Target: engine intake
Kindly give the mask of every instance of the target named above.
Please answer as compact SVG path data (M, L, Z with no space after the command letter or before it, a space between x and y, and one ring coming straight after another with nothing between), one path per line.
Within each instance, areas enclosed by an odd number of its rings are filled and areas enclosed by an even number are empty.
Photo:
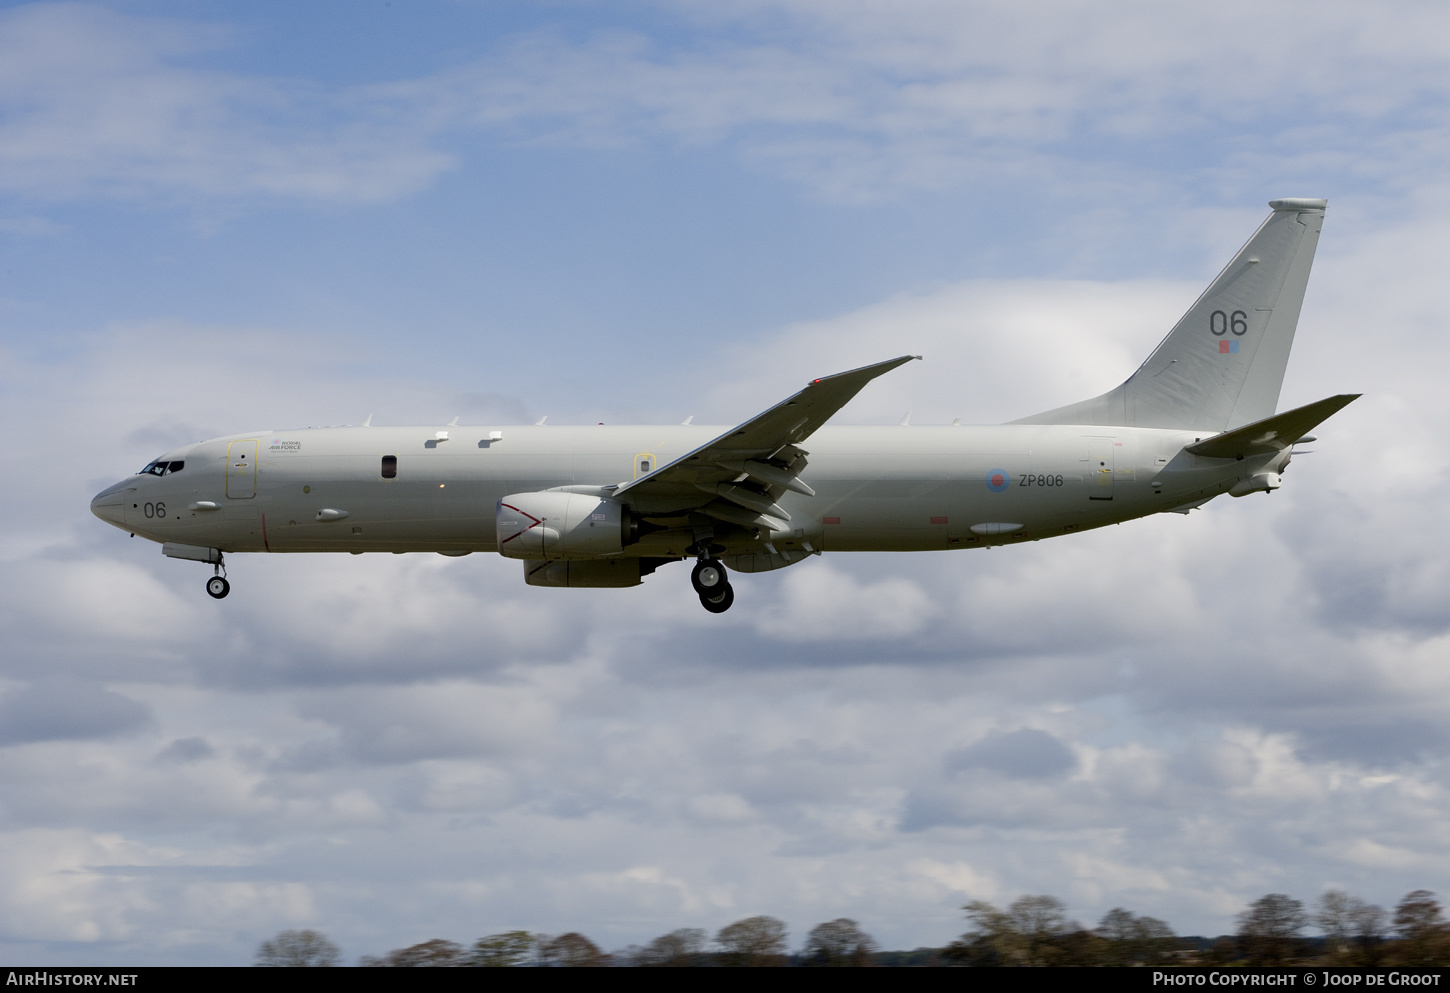
M627 542L629 518L623 505L616 500L576 493L543 491L511 494L498 503L496 518L498 550L503 556L519 559L589 559L618 554Z

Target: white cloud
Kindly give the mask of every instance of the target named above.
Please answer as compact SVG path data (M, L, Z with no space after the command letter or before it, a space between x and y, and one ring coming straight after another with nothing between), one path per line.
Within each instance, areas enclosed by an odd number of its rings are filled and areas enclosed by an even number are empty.
M1403 200L1334 199L1284 405L1360 388L1368 395L1324 426L1317 453L1295 461L1282 492L994 553L828 557L741 580L741 601L724 618L702 614L676 566L632 591L550 591L523 587L515 564L479 556L236 556L233 597L215 605L199 589L205 569L169 560L86 515L90 494L173 444L258 424L447 419L454 398L391 373L396 353L350 340L173 321L111 327L44 353L17 338L0 355L10 465L38 468L8 492L2 591L7 695L58 672L151 715L111 741L35 741L0 750L0 909L11 942L129 941L148 955L245 962L261 938L300 923L330 931L354 954L520 926L620 943L764 912L787 918L797 936L819 920L853 915L888 946L945 941L962 930L961 902L1056 891L1086 923L1116 904L1210 934L1268 887L1308 898L1330 880L1383 904L1445 872L1446 595L1444 486L1446 218L1430 183ZM190 68L199 46L229 39L91 8L26 8L0 16L0 43L42 54L0 64L0 98L20 110L1 130L0 184L45 196L102 192L378 200L416 189L447 164L428 143L481 127L502 140L577 145L659 140L722 148L845 197L947 185L992 167L1050 179L1065 135L1253 134L1316 102L1346 108L1334 127L1224 142L1216 183L1291 168L1303 141L1320 160L1412 177L1436 154L1443 14L1426 6L1297 21L1294 7L1262 14L1250 45L1238 32L1242 12L1144 6L1113 22L1087 4L1030 17L1009 7L798 5L744 8L701 29L722 39L668 50L651 39L513 40L475 64L398 85L345 91ZM863 423L997 421L1089 396L1121 381L1190 302L1200 281L1063 281L1034 278L916 286L876 305L726 343L687 388L702 420L733 421L780 399L808 377L910 351L928 356L870 385L839 419ZM1136 226L1172 243L1234 248L1253 220L1238 211L1182 210ZM975 743L1026 729L1061 746L1035 768L952 760ZM1412 115L1429 133L1371 140L1359 166L1343 149L1361 120ZM1040 234L1096 255L1102 216L1081 210ZM237 383L217 373L239 351L270 358L266 380ZM163 367L167 389L138 389ZM395 125L392 107L423 108Z
M918 874L951 891L962 894L968 900L974 899L991 900L997 897L997 887L990 874L981 871L966 862L942 862L935 859L923 858L910 861L906 867L910 872Z
M241 824L258 843L227 854L255 889L228 891L256 936L306 918L373 953L404 943L352 915L340 893L363 888L392 904L444 892L416 925L454 939L458 907L507 925L592 932L598 940L639 940L679 925L717 927L749 912L778 912L800 928L871 905L881 917L865 924L887 944L945 940L958 931L962 898L1056 891L1087 921L1119 903L1191 930L1218 930L1278 865L1274 887L1309 894L1327 877L1387 903L1439 864L1440 767L1386 780L1364 762L1323 751L1350 712L1372 738L1406 718L1442 723L1446 702L1437 673L1444 621L1425 608L1430 638L1384 614L1369 635L1320 625L1315 606L1329 554L1302 522L1336 488L1348 516L1374 520L1376 493L1339 485L1345 452L1395 428L1398 409L1366 407L1361 421L1330 422L1318 454L1296 463L1282 493L1013 550L927 556L831 556L749 579L737 611L717 620L697 612L681 575L663 571L640 590L548 592L523 587L512 564L482 557L248 557L232 565L246 613L219 611L195 588L201 574L126 541L76 557L70 512L39 515L39 541L11 551L13 645L72 652L75 672L132 673L119 691L150 706L155 728L102 757L84 743L27 746L5 761L8 814L22 825L75 825L144 846L157 825ZM907 404L927 418L1011 416L1111 387L1177 316L1191 285L979 282L922 292L772 336L785 370L829 349L843 365L878 357L884 339L938 356L879 380L846 413L854 419L896 419ZM97 418L138 465L161 441L125 438L136 424L246 419L245 410L347 404L359 387L325 371L325 349L292 342L293 361L260 396L204 386L227 349L192 349L169 396L125 391L131 362L143 366L190 332L178 326L161 335L104 337L56 371L9 402L19 438L81 430ZM980 764L953 772L948 756L992 733L1037 728L1078 758L1061 776L1018 780ZM1322 354L1357 310L1307 316L1300 346L1320 352L1296 389L1332 392L1344 376L1389 383L1399 366L1392 355L1353 353L1351 370ZM126 877L132 907L86 934L177 928L171 885ZM310 857L335 838L377 854L364 876ZM722 407L758 393L761 406L789 389L742 374L718 387ZM173 741L204 735L211 753L181 765L156 759ZM1357 546L1364 567L1393 569L1415 546ZM1430 374L1413 368L1398 389L1431 413ZM1433 509L1432 484L1408 472L1396 477L1407 501ZM1347 826L1286 862L1281 857L1326 818ZM56 466L57 484L84 490L90 467ZM7 379L36 384L31 359L10 354ZM209 922L181 944L196 953L224 919ZM41 930L56 941L83 925L57 921ZM213 844L195 842L187 860L219 859ZM1359 264L1353 254L1325 262L1332 277ZM279 874L307 892L266 889ZM1384 762L1420 762L1401 745ZM956 332L965 313L978 335Z
M99 644L123 644L167 652L179 643L192 642L204 634L206 622L194 602L189 602L136 564L101 558L64 562L39 562L26 571L25 581L6 583L7 613L28 615L31 622Z
M735 794L727 793L713 793L692 798L688 804L690 812L703 820L712 821L740 822L750 819L754 813L749 803L743 798Z
M363 762L411 762L425 759L527 752L537 754L548 752L550 734L557 720L554 705L525 687L446 683L398 688L383 694L368 689L328 690L303 703L302 713L339 728L344 753Z
M1163 179L1143 161L1174 157L1188 135L1194 152L1186 169L1205 185L1244 184L1269 174L1352 175L1393 188L1430 176L1443 155L1446 14L1434 3L1399 3L1390 16L1381 8L1340 8L1330 17L1314 5L1137 4L1111 12L1072 0L1029 8L992 2L961 4L923 0L900 4L787 2L739 5L710 13L674 8L678 21L642 31L628 16L582 40L545 27L502 38L464 39L452 66L410 79L348 87L193 67L199 53L242 46L235 33L182 21L133 17L91 5L41 4L13 9L0 19L0 103L11 112L0 134L0 186L45 197L277 198L349 203L391 200L423 189L461 160L438 146L482 131L491 140L540 146L605 147L644 141L687 147L722 146L760 169L794 179L828 197L853 201L973 183L1011 186L1032 175L1042 196L1061 197L1083 180L1164 197Z
M917 633L938 609L920 586L900 576L865 584L823 562L812 568L795 568L784 576L779 589L780 598L758 614L756 624L762 635L789 640L876 640L895 639Z
M135 926L133 913L149 910L147 897L121 878L96 871L107 865L152 865L170 855L114 834L94 834L82 831L38 828L0 834L0 918L10 940L36 940L85 942L112 941L130 936Z
M188 67L194 56L229 42L228 32L184 22L131 17L99 7L75 4L36 4L11 9L0 16L0 104L7 116L0 128L0 187L42 197L102 195L172 199L255 197L350 202L386 200L418 190L455 164L450 156L427 147L412 115L397 113L380 93L364 100L353 94L328 93L313 84Z
M781 2L716 9L673 8L695 24L698 44L670 49L639 33L608 33L582 44L543 34L518 41L472 66L424 83L458 114L536 141L600 144L661 135L689 145L726 140L748 160L803 181L832 197L869 198L893 191L1037 175L1045 192L1060 193L1060 168L1070 158L1077 175L1093 168L1074 151L1086 141L1119 170L1102 169L1099 181L1128 186L1145 172L1130 159L1168 153L1164 142L1195 134L1202 156L1189 168L1246 177L1272 161L1308 155L1387 180L1393 175L1364 152L1365 126L1396 114L1424 122L1423 149L1399 144L1397 157L1431 169L1443 142L1433 133L1443 122L1445 12L1432 3L1400 4L1393 17L1421 32L1415 37L1387 26L1383 11L1341 9L1331 18L1312 5L1281 5L1270 11L1245 3L1214 6L1138 4L1110 12L1075 1L1033 6L926 1L902 4ZM1301 139L1269 145L1277 133L1298 131ZM1244 148L1235 133L1267 136ZM1295 39L1292 48L1261 42L1270 37Z

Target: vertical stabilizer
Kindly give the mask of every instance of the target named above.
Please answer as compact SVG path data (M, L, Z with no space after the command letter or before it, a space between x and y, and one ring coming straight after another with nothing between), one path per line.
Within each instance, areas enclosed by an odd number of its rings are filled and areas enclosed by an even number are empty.
M1293 198L1270 201L1274 211L1130 379L1107 394L1012 422L1226 430L1271 416L1275 411L1327 203L1324 199Z

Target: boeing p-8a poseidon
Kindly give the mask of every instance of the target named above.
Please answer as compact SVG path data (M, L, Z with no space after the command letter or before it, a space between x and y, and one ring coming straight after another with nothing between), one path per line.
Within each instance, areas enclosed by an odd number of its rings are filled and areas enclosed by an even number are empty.
M663 564L694 558L692 583L707 611L724 612L735 599L728 575L780 569L825 551L895 551L986 547L1060 536L1165 511L1186 512L1225 492L1235 497L1277 489L1296 442L1358 395L1338 395L1277 415L1275 410L1325 209L1324 199L1284 199L1271 202L1273 212L1135 374L1107 394L1001 425L921 427L826 426L826 421L871 380L913 359L909 355L812 381L802 391L736 427L636 426L356 427L265 431L234 435L176 449L93 498L92 512L123 530L160 542L165 555L214 565L206 590L216 599L228 595L222 555L233 552L495 552L521 561L526 584L551 587L633 587Z

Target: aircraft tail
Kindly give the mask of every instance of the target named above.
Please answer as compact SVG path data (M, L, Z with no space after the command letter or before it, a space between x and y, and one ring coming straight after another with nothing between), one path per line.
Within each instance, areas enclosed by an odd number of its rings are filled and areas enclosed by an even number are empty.
M1013 423L1104 425L1166 428L1228 430L1269 417L1275 412L1327 203L1324 199L1293 198L1270 201L1273 212L1137 371L1116 389L1095 398L1020 419Z

